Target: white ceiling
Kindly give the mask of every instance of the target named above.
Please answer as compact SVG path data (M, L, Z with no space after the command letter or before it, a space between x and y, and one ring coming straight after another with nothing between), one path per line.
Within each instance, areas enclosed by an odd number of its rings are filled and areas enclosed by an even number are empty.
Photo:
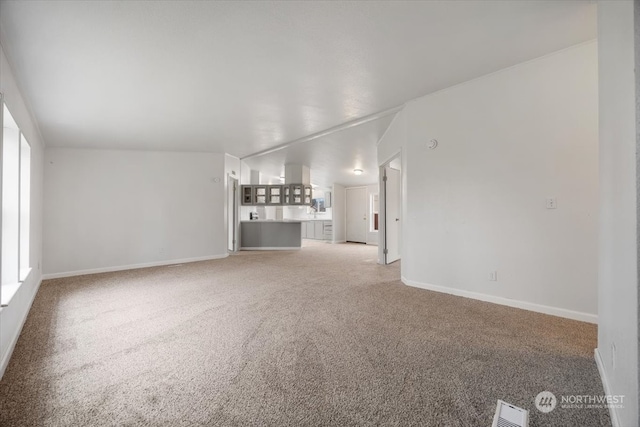
M346 2L68 1L5 1L0 4L0 24L4 44L23 90L34 112L47 145L56 146L226 152L241 158L402 104L411 99L596 37L595 3L591 1L512 1ZM279 157L303 159L326 168L335 162L327 156L355 157L365 147L374 147L387 118L289 148ZM274 153L252 163L273 168ZM336 162L345 171L347 162Z
M396 115L390 114L375 120L339 131L330 134L310 141L293 144L285 149L275 151L271 153L243 159L252 169L259 170L265 179L272 181L267 183L277 184L281 182L279 177L283 175L285 164L305 165L310 167L311 183L329 189L335 182L347 186L353 186L376 183L378 179L378 166L376 144ZM359 176L354 175L354 169L363 169L363 174Z

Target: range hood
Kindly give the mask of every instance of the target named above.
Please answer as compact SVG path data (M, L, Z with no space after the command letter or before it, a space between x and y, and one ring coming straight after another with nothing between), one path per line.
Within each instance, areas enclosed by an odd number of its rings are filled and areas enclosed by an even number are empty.
M285 180L284 184L297 184L310 185L310 170L308 166L292 164L285 164Z

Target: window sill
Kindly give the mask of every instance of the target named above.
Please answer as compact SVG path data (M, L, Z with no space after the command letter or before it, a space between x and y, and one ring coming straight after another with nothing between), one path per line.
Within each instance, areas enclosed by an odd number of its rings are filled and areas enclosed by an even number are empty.
M2 285L1 292L1 296L0 307L7 307L12 299L15 295L20 287L21 283L17 283L11 284Z
M27 280L27 278L31 272L32 268L31 267L27 267L20 270L20 283L21 283Z
M15 295L22 284L28 277L32 270L32 268L25 268L20 270L19 274L19 278L20 282L14 284L10 284L2 285L0 292L0 307L7 307L12 299Z
M29 268L24 268L20 270L19 277L20 282L22 282L26 281L27 278L32 270L32 268L28 267Z

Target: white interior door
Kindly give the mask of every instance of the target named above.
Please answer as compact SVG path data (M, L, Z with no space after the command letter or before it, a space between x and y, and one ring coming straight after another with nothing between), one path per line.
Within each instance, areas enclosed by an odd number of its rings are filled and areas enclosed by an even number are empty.
M367 237L367 206L367 191L366 187L358 187L354 188L346 188L346 202L347 206L346 213L346 241L353 242L366 243Z
M389 264L398 260L401 256L400 250L401 246L401 228L402 224L401 219L401 171L387 165L384 171L386 177L385 184L385 205L386 213L385 217L386 249L387 251L384 263Z
M233 252L237 250L237 213L238 209L237 204L238 199L237 194L238 188L237 179L228 176L228 186L227 203L228 209L227 213L228 225L228 251Z

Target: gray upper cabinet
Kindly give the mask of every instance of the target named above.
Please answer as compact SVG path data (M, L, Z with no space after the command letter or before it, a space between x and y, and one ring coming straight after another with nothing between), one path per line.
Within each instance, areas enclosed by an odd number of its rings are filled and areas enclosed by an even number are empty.
M312 203L312 187L310 186L304 186L304 193L303 204L305 205L309 205L309 207Z
M268 201L267 188L269 187L262 185L254 185L253 187L254 205L266 205Z
M284 187L283 185L283 204L285 205L289 205L290 203L290 187L289 185L285 185Z
M288 185L245 185L241 186L242 205L256 206L265 205L297 205L302 206L306 205L310 206L312 202L312 190L311 186L306 186L302 184L290 184Z
M303 205L304 198L304 185L302 184L291 184L290 187L290 204L293 205Z
M242 199L242 204L245 205L253 205L253 189L251 185L242 185L241 188Z
M271 185L267 187L268 198L267 203L270 205L282 205L283 201L283 186L279 185Z

